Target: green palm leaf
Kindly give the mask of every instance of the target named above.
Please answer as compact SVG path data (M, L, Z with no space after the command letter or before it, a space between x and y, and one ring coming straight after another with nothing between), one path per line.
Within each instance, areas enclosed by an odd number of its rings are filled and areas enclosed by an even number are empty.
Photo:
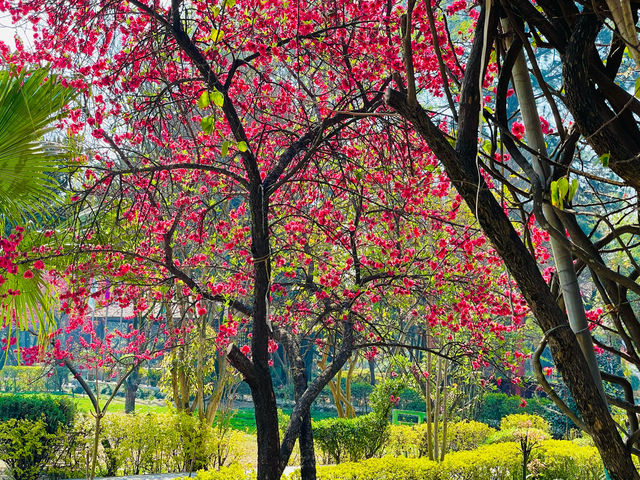
M52 123L64 115L64 107L74 96L73 91L60 85L56 77L50 75L48 69L40 69L15 76L8 72L0 72L0 215L12 223L17 223L35 215L41 216L50 211L51 206L59 202L62 197L54 173L67 166L68 149L52 142L43 143L43 136L51 130Z
M55 175L69 168L69 148L42 139L53 129L52 124L66 114L64 107L74 98L76 92L62 86L56 76L50 74L49 69L39 69L15 75L11 72L0 72L0 218L4 220L0 226L39 222L50 216L53 207L59 204L65 197ZM35 330L41 342L46 342L48 335L55 327L54 315L56 299L55 292L41 271L34 270L33 278L23 278L28 265L20 265L17 275L7 275L7 280L0 286L1 310L0 314L8 328L9 339L17 330ZM32 247L31 239L39 237L26 232L24 242L26 247ZM20 290L20 295L9 295L10 290Z

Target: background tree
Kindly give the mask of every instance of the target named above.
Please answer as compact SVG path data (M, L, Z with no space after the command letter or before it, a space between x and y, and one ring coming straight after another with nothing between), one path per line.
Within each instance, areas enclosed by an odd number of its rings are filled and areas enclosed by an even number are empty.
M628 408L631 428L622 440L602 398L597 372L592 376L583 352L592 348L590 342L578 341L576 337L586 337L585 325L569 324L565 310L570 300L562 283L550 268L541 273L540 258L529 247L527 229L533 218L571 255L580 283L582 300L607 305L607 317L591 317L591 325L616 334L624 341L625 352L596 339L603 346L635 364L637 316L632 303L638 291L636 264L633 252L637 230L624 220L612 223L612 214L635 215L636 163L638 153L637 100L633 95L633 65L623 51L637 47L628 40L628 29L621 26L605 1L588 4L565 2L484 2L480 11L472 10L468 14L477 20L474 40L468 51L464 76L442 70L444 84L452 93L456 135L452 146L446 138L450 129L442 130L418 103L412 83L424 73L411 63L411 41L405 42L407 95L391 89L387 90L386 102L411 123L443 164L447 172L513 276L531 308L543 334L541 350L548 342L556 365L577 404L580 425L592 435L612 478L639 478L631 459L638 436L634 399L607 398L611 402ZM532 118L524 109L533 105L519 94L517 103L508 101L511 78L518 89L517 68L521 48L525 48L528 69L535 80L535 106L548 118L540 120L547 145L555 147L551 153L542 152L540 142L533 141L532 121L523 124L509 114ZM447 21L445 15L427 3L424 9L408 13L409 25L414 21L417 30L407 29L412 40L423 25ZM461 1L446 7L449 15L460 12L459 20L468 16ZM627 379L603 374L604 381L627 385ZM454 55L455 35L440 50ZM561 70L561 86L553 75L555 65ZM633 13L638 7L630 2L620 2ZM503 44L504 33L511 35L511 46ZM589 296L588 284L595 286L596 297ZM524 234L518 234L513 222L524 228ZM550 61L553 54L560 59L560 66ZM612 255L624 251L624 261ZM539 381L546 386L540 368Z
M220 347L226 347L228 360L243 376L252 391L256 412L259 479L278 479L303 428L310 433L309 407L324 385L344 366L356 347L375 348L397 322L418 315L454 328L476 329L475 346L480 349L483 332L501 333L492 315L521 317L524 309L500 288L510 283L503 275L496 287L490 279L497 259L469 227L457 233L453 223L462 199L445 200L450 184L425 146L407 146L408 131L389 132L388 114L380 114L383 92L402 67L396 6L384 1L288 4L226 1L220 4L175 1L168 5L135 1L90 5L86 3L37 1L2 5L19 18L30 18L37 33L34 53L21 50L5 57L14 64L30 57L53 63L83 95L84 108L73 112L66 126L71 134L86 133L88 148L86 167L73 184L82 231L66 232L70 245L82 245L82 255L73 265L76 286L69 300L82 306L98 272L117 283L116 297L142 311L148 307L139 289L146 284L156 301L174 301L181 294L197 317L207 315L207 301L228 306ZM295 375L297 401L281 443L269 364L275 338L299 351L290 333L303 329L307 333L331 331L340 341L323 371L313 378ZM433 281L436 293L446 279L473 278L475 287L454 304L458 315L435 308L424 295ZM252 328L249 345L236 346L230 334L232 324L245 321ZM424 45L415 61L426 69L438 62L433 49ZM277 294L298 292L305 304L278 303ZM443 88L436 75L424 80L424 88L437 95ZM424 241L432 224L442 236L434 246ZM454 249L456 265L438 264ZM462 70L451 55L446 64L455 72ZM313 478L313 466L304 464L304 478ZM381 315L386 308L397 308L399 316Z

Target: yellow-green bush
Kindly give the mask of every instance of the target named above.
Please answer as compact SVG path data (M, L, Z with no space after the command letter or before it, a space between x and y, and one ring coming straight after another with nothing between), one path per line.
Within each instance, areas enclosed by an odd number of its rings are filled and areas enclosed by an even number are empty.
M177 472L208 468L216 469L237 461L241 455L240 446L242 433L220 425L209 426L201 425L196 417L183 413L168 412L136 415L116 413L106 415L103 421L102 453L105 475Z
M388 439L384 447L384 455L412 457L415 458L420 456L421 447L426 429L424 424L419 425L390 425L389 430Z
M564 440L549 440L541 442L538 449L534 450L534 457L542 461L543 467L537 478L541 480L598 480L602 477L603 471L603 465L596 448L592 446L578 446L575 442Z
M241 465L234 464L227 467L223 467L219 470L208 470L206 471L202 470L198 471L195 477L183 477L178 480L193 480L194 478L197 480L252 480L256 478L255 473L249 469L245 472Z
M54 433L47 432L47 425L41 420L17 419L10 419L0 423L0 458L8 467L8 472L14 480L35 480L46 470L46 466L55 452L57 446L61 440L62 434L60 430Z
M475 421L462 421L449 424L447 432L447 451L456 451L471 450L477 448L486 442L490 435L494 433L495 429L486 424Z
M371 459L356 463L346 463L318 468L318 480L503 480L522 480L521 455L519 445L513 442L480 446L474 450L454 452L447 455L444 461L439 463L423 458L387 457ZM540 480L597 480L603 472L601 463L595 447L581 447L570 441L561 441L549 440L541 443L532 460L536 465L536 478ZM300 473L297 471L289 476L289 480L300 480ZM234 476L229 480L236 480Z
M381 458L375 458L356 463L352 462L331 466L317 467L317 480L447 480L447 477L440 474L441 468L436 462L423 458L413 459L402 457L394 457L389 456ZM300 471L298 470L289 475L289 480L300 480Z
M426 450L425 439L426 423L416 425L392 425L389 431L388 438L384 448L384 454L396 456L417 457L422 456ZM474 421L461 421L448 424L447 430L447 452L451 452L474 449L485 443L490 436L495 433L495 429L483 423ZM442 443L442 428L439 432L439 442Z
M528 414L512 414L503 418L500 423L500 430L504 430L526 428L535 428L549 434L551 430L549 422L540 416Z

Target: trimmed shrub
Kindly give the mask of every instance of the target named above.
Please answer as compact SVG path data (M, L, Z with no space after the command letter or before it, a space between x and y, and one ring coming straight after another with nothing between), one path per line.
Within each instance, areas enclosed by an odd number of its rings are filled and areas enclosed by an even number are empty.
M503 480L522 480L521 457L517 443L501 443L492 445L486 445L474 450L451 453L440 463L423 458L387 457L370 459L357 463L346 463L318 468L318 480ZM532 463L536 462L536 478L540 480L598 480L603 470L595 447L580 447L569 441L548 440L542 443ZM288 476L289 480L300 480L299 470ZM233 476L229 480L237 480Z
M475 421L465 421L467 420L449 424L447 431L447 436L448 442L447 449L451 452L476 449L486 442L491 435L495 433L495 429L486 424Z
M207 471L203 470L198 471L195 477L183 477L178 480L193 480L193 478L200 480L252 480L256 478L255 472L251 471L245 472L243 468L237 464L224 467L219 470L211 470Z
M57 396L43 395L38 394L34 395L24 395L0 394L0 421L5 421L11 419L36 421L42 419L46 427L48 433L54 433L60 428L71 426L76 412L75 404L69 398Z
M132 414L112 413L105 416L103 423L101 462L106 475L113 476L120 474L128 475L187 471L205 468L220 468L237 461L241 455L240 445L243 438L243 434L220 422L212 427L202 425L196 417L183 413L169 412L152 414Z
M592 446L579 446L575 442L564 440L547 440L540 443L539 448L535 450L533 456L543 464L536 478L540 480L554 480L558 479L569 480L598 480L602 478L604 469L600 456L596 448ZM534 470L530 465L530 471Z
M416 425L390 425L389 434L385 444L384 453L396 456L417 457L424 455L426 448L426 423ZM476 449L487 441L491 436L495 434L495 430L487 425L476 421L461 421L447 424L447 452L451 452ZM442 428L439 432L439 441L442 441Z
M350 419L338 418L332 418L314 422L313 429L314 440L319 449L324 453L327 459L339 463L347 458L351 461L357 461L374 456L380 449L388 437L389 414L392 406L391 399L397 397L405 386L398 380L388 380L377 385L370 397L371 413Z
M388 440L385 445L384 450L384 454L388 455L409 457L416 458L420 456L421 452L421 445L423 441L425 430L425 424L419 425L390 425L389 430Z

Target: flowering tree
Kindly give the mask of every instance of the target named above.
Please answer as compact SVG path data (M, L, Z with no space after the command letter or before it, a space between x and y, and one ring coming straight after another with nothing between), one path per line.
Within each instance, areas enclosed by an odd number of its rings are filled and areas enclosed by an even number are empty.
M599 373L594 344L637 366L638 318L630 302L639 292L637 264L633 252L638 229L629 222L629 215L635 215L639 142L638 128L634 115L638 115L637 86L630 79L638 58L635 22L637 5L627 1L615 2L483 2L479 11L462 1L448 4L443 12L426 2L423 9L409 2L404 50L407 91L387 90L386 103L410 122L437 157L503 260L530 306L543 335L535 360L548 343L555 363L576 402L580 419L575 416L549 387L537 362L538 378L551 397L593 437L609 473L616 479L639 478L630 456L635 453L638 436L637 408L628 379ZM464 49L465 75L443 68L443 60L438 60L444 88L448 90L449 112L455 123L455 138L418 102L419 77L433 75L412 61L419 32L447 21L459 26L458 36L466 29L475 32L473 43ZM543 265L529 244L529 234L520 235L513 223L529 226L535 218L551 237L555 267ZM607 401L627 409L630 429L622 440L608 411ZM457 54L456 34L437 41L441 57ZM600 379L623 386L626 398L606 397ZM624 344L624 348L592 336L593 328L615 334ZM588 315L584 303L604 304L606 315ZM515 89L517 98L508 99ZM591 294L588 284L596 286Z
M171 4L135 0L104 2L0 2L17 20L26 19L33 24L33 51L2 52L6 61L22 67L27 62L46 62L64 74L67 84L83 92L82 108L70 110L66 133L83 137L89 151L73 184L77 219L83 228L65 233L51 251L62 255L70 244L79 257L63 274L71 286L62 308L85 322L87 299L109 288L117 301L134 305L136 313L147 310L151 301L163 303L165 313L184 300L190 316L205 317L212 302L226 309L216 342L249 385L255 403L258 449L258 479L279 479L297 438L301 439L304 478L315 478L309 412L313 399L359 347L372 356L385 345L429 349L429 345L407 345L391 335L418 323L428 329L439 325L446 342L456 342L456 330L467 329L466 350L481 366L485 355L484 334L501 335L521 322L525 309L494 252L487 247L462 213L461 198L449 196L449 182L434 157L394 116L381 111L384 91L403 71L400 44L411 30L396 23L401 6L380 0L353 3L225 1L220 4L174 0ZM270 355L279 339L292 357L297 402L282 441L279 437L275 398L269 369ZM454 54L439 55L427 44L415 45L414 65L433 72L410 83L438 97L444 86L432 66L441 63L457 76L463 72ZM334 338L331 360L314 379L305 378L299 347L301 334L323 343ZM247 345L237 345L234 338L243 322L252 329ZM167 329L171 314L158 325L166 336L180 335ZM445 24L438 24L436 33L446 38ZM447 289L451 281L459 282L459 288ZM139 350L132 354L137 358L148 354Z

